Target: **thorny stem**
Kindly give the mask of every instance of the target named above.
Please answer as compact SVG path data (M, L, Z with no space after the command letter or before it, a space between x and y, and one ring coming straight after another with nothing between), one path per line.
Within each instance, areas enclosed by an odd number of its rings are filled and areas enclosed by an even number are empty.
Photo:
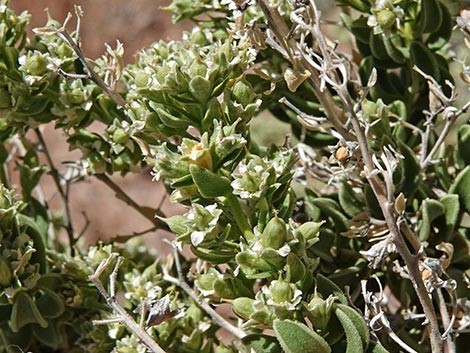
M100 276L108 267L118 254L112 253L108 258L101 263L93 275L90 275L89 278L95 285L101 294L105 299L108 305L119 317L122 321L141 341L151 352L158 353L166 353L154 340L145 329L137 324L134 320L118 302L114 295L114 288L117 271L121 261L119 257L112 274L110 277L110 289L111 295L108 294L100 280Z
M391 239L409 271L410 277L428 322L427 327L431 344L431 352L436 353L442 353L442 342L435 310L432 301L421 276L418 259L410 251L398 227L398 220L393 207L394 196L388 194L387 189L376 173L371 151L368 145L365 130L361 125L351 103L352 99L344 82L338 82L338 77L325 77L341 99L346 114L342 112L327 90L321 91L320 87L321 83L319 78L321 75L325 76L327 71L321 72L305 60L306 53L302 53L301 49L296 41L288 38L289 29L277 10L264 0L258 0L258 4L267 18L269 27L274 33L278 41L288 53L292 51L299 57L298 61L290 60L297 65L300 72L307 68L311 72L310 81L317 98L327 113L328 117L341 135L347 140L356 139L364 162L364 174L372 188L380 206L390 232ZM311 31L316 39L324 61L331 58L331 48L327 47L326 42L319 27L319 20L320 14L314 2L309 2L313 9L315 18ZM351 133L343 127L347 116L356 137L351 138Z
M124 202L134 209L151 222L155 225L155 229L159 229L168 230L168 227L166 223L155 217L155 213L161 214L161 211L152 209L147 207L144 207L140 205L129 196L126 192L110 179L107 175L103 174L96 174L95 177L104 183L109 187L116 193L116 197Z
M50 169L50 174L53 179L57 189L60 195L61 199L65 212L65 222L64 227L67 233L68 238L70 247L71 256L74 256L75 252L75 248L74 247L76 240L74 236L74 229L73 229L71 213L69 205L69 189L67 185L65 191L61 181L61 177L59 171L55 166L44 139L40 131L37 127L34 131L40 143L41 143L43 152L45 156Z
M179 258L179 254L174 246L174 257L177 273L177 278L170 275L165 267L163 267L164 274L163 279L176 285L182 289L189 296L209 315L214 322L222 328L236 337L236 338L241 339L247 335L244 331L235 326L231 324L222 316L213 309L205 300L200 298L186 282L183 276L181 265Z

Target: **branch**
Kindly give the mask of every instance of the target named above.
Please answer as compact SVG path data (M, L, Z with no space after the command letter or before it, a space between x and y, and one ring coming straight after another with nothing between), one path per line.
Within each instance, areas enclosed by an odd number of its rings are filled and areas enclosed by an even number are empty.
M50 172L49 172L53 179L60 196L65 212L65 221L64 227L67 233L69 243L70 247L70 253L73 257L75 253L74 246L76 242L74 235L74 230L72 224L72 220L71 213L69 205L69 189L68 187L64 190L61 180L61 176L58 170L55 166L49 151L46 143L38 127L34 130L42 147L44 155L49 166Z
M267 19L269 28L273 31L278 42L286 52L290 54L290 60L296 71L302 72L308 70L311 74L307 81L314 91L316 97L325 111L327 117L332 123L337 131L346 138L351 139L355 138L344 128L346 121L345 115L335 102L329 90L321 91L321 85L320 76L318 70L307 61L297 42L289 36L290 31L276 6L270 5L267 0L258 0L257 2Z
M161 214L160 207L158 207L156 211L152 208L146 207L140 205L129 196L126 192L110 179L107 175L103 174L95 174L94 176L105 184L115 192L117 198L123 201L128 205L133 208L143 216L155 225L154 229L158 229L169 230L168 225L160 219L155 217L155 214Z
M90 275L89 278L95 285L101 294L105 299L109 307L118 315L120 320L132 331L151 352L156 353L166 353L154 340L147 331L136 322L118 302L115 296L114 288L118 269L123 258L118 257L116 264L110 278L110 294L108 294L99 278L112 262L118 255L117 253L113 253L101 263L93 275ZM97 323L101 325L101 322Z
M82 12L79 6L75 6L75 12L77 19L76 32L77 40L75 40L66 28L66 26L70 20L72 15L69 12L61 28L50 27L36 28L32 31L36 33L49 34L55 34L65 41L73 50L83 65L89 79L96 83L114 102L123 108L127 109L128 105L124 98L116 92L111 89L96 73L86 57L80 45L79 35L80 27L80 19ZM70 75L62 71L61 74Z
M296 60L292 57L291 62L298 65L299 71L306 69L311 72L310 82L319 101L338 132L347 140L353 139L357 140L364 165L363 174L368 181L377 199L390 232L391 239L409 271L410 277L428 322L427 328L430 338L432 353L442 353L442 340L439 330L438 322L431 298L421 277L421 273L418 264L418 258L411 253L398 227L398 216L395 212L393 191L379 178L373 158L373 153L368 144L365 129L361 124L354 108L353 101L346 84L349 80L349 72L345 62L340 61L333 48L327 45L320 27L320 14L313 0L309 2L310 8L313 12L313 24L299 23L305 31L310 32L316 40L320 54L310 51L303 50L296 41L288 37L289 29L277 9L267 4L266 0L258 0L258 4L267 18L269 27L274 33L280 45L284 47L285 52L294 54ZM336 104L328 90L323 88L327 84L336 91L342 103L343 110ZM306 58L311 56L312 54L321 65L321 70L310 63ZM352 128L353 134L345 129L346 117ZM337 72L342 73L340 78ZM334 63L332 57L336 58Z
M185 281L183 275L178 253L175 247L173 247L174 251L174 255L175 263L177 271L177 279L169 274L167 269L163 265L163 272L164 274L163 279L178 286L200 306L211 318L214 322L222 328L229 332L237 338L240 339L244 338L247 334L242 330L236 327L231 324L223 317L218 313L203 299L201 299Z

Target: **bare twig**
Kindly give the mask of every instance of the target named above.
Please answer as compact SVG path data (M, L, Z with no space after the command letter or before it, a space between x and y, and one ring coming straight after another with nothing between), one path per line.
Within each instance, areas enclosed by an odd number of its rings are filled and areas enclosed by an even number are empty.
M348 90L347 83L350 79L346 63L339 58L332 47L328 45L320 27L320 13L317 8L314 1L308 1L313 14L308 25L299 19L297 24L312 34L317 44L316 52L309 49L308 53L294 40L287 37L289 29L277 10L264 0L258 0L258 4L267 18L269 27L274 33L278 42L287 53L291 53L294 66L298 68L301 73L305 68L311 72L310 82L320 103L326 111L327 116L345 140L357 140L364 164L363 173L370 185L378 201L390 232L390 238L404 261L428 322L427 327L431 344L431 352L436 353L442 353L442 340L435 310L432 301L422 278L418 264L418 258L411 253L400 231L398 223L398 216L394 209L394 201L393 188L389 179L384 183L378 176L380 170L374 162L374 155L369 146L365 131L354 108L354 101ZM326 84L335 90L341 100L344 112L338 113L341 109L334 101L331 95L326 88ZM350 124L354 133L347 131L345 127ZM383 170L386 174L390 170ZM387 165L385 169L390 169Z
M89 278L95 285L101 294L105 299L108 305L119 317L122 321L141 341L151 352L158 353L166 353L154 340L145 329L136 322L118 302L115 296L115 283L117 272L121 262L121 259L117 253L113 253L101 263L93 275L90 275ZM110 295L105 289L100 279L100 277L103 273L110 265L116 257L118 257L113 271L110 277Z
M377 297L372 293L367 291L367 281L362 279L361 284L362 294L365 301L365 309L364 314L365 318L369 321L370 328L374 331L384 330L388 336L404 350L409 353L417 353L414 349L407 345L393 330L382 308L382 302L384 298L382 285L379 280L375 277L377 283L379 287L379 297Z
M72 221L71 213L69 203L69 192L68 182L66 182L65 189L61 179L61 175L56 167L49 151L46 143L38 127L34 130L42 147L42 150L46 158L50 170L49 172L53 179L61 198L65 213L64 227L67 233L70 249L70 253L73 257L75 253L74 246L76 242Z
M267 19L269 28L273 31L277 41L284 50L291 55L291 61L295 70L300 72L309 71L311 74L307 80L314 91L316 97L325 111L327 117L332 123L337 131L349 139L355 139L344 127L346 120L344 113L337 105L334 101L330 92L320 90L321 84L318 72L307 60L301 49L296 41L289 37L289 29L279 12L276 6L271 5L265 0L258 0L257 2Z
M435 291L436 295L443 326L446 327L451 327L451 320L449 316L449 313L447 309L445 299L443 293L442 288L436 288ZM450 335L446 335L444 343L444 353L456 353L456 348L455 343Z
M50 27L38 28L34 29L35 33L55 34L65 41L73 50L83 65L89 79L96 83L114 102L123 108L127 109L128 105L124 98L116 92L111 89L96 73L82 50L80 42L80 19L82 15L81 7L77 6L75 8L75 14L77 19L77 23L75 33L76 38L75 40L66 28L66 27L72 16L69 12L61 28ZM60 74L67 76L74 75L61 71Z
M169 274L167 269L163 267L164 274L163 279L178 286L200 306L211 318L215 323L228 332L232 334L239 339L241 339L247 335L244 331L235 326L230 323L223 317L212 308L205 300L200 298L194 291L186 282L184 279L177 249L173 245L174 253L174 257L177 273L177 279Z
M110 179L107 175L103 174L96 174L95 177L104 183L113 190L116 194L117 198L123 201L138 212L147 219L155 225L154 229L160 229L167 230L169 229L166 223L159 219L155 217L155 214L162 214L159 207L155 210L148 207L144 207L140 205L129 196L126 192Z

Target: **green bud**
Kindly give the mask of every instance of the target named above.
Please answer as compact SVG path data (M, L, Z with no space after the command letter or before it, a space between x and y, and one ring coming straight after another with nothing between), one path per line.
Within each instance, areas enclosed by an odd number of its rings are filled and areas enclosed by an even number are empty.
M57 54L62 58L72 57L73 53L74 53L72 48L67 44L64 42L57 46Z
M265 311L257 311L253 313L250 318L251 319L265 325L269 325L268 326L272 325L273 316Z
M214 291L217 296L223 298L228 299L232 299L236 297L236 295L235 291L233 287L233 283L231 281L218 279L214 282Z
M325 330L329 320L332 308L334 302L334 298L332 295L325 300L319 296L316 289L313 297L307 306L308 314L307 314L313 325L317 330Z
M4 287L3 288L7 287L11 284L12 278L12 273L8 263L4 257L0 255L0 287Z
M296 237L300 242L301 244L305 244L304 247L305 249L310 248L314 244L319 241L318 235L321 226L325 223L324 221L318 222L310 222L312 221L301 224L295 231Z
M285 262L285 257L281 256L278 252L278 251L273 249L273 248L268 247L262 250L261 256L262 258L274 266L278 269L279 269L284 266Z
M270 220L267 224L261 236L261 244L265 247L269 247L274 249L278 249L283 246L286 240L287 231L286 224L284 220L276 216Z
M242 104L245 108L248 104L252 103L256 96L256 95L252 86L247 80L241 80L237 82L236 82L232 90L232 99L237 101Z
M271 283L270 287L270 291L272 296L273 301L276 303L290 302L292 298L293 294L293 292L290 283L287 282L282 280L276 280Z
M206 291L213 290L214 286L214 283L217 279L217 274L213 272L208 272L210 273L199 275L197 279L197 284L199 288L199 289L206 290Z
M43 55L39 54L33 54L32 56L28 57L24 63L21 67L22 70L30 75L39 76L43 75L47 70L47 66L48 62L46 58Z
M392 27L395 22L396 18L396 16L394 12L388 8L382 8L375 13L376 19L381 28L388 28Z
M233 310L235 314L244 319L247 320L249 319L251 314L253 314L254 310L253 306L254 300L250 298L246 297L240 297L233 300L232 305L232 310Z
M98 152L94 151L93 151L88 155L88 159L90 163L90 168L93 173L98 174L104 173L106 170L106 162L103 158Z
M134 78L134 81L137 87L142 88L147 87L147 86L149 83L149 75L146 73L142 71L137 71Z
M113 133L113 134L112 138L115 143L119 144L123 144L129 139L129 135L125 130L121 128L117 128Z

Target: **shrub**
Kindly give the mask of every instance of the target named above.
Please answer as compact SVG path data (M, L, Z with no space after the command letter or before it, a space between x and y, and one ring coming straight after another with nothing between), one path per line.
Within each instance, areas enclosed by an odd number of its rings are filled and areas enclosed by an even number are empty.
M425 0L391 1L337 0L339 29L328 31L315 1L173 1L168 7L176 21L191 19L196 27L177 42L158 42L138 54L135 64L124 66L120 42L95 61L86 58L79 44L80 8L62 24L51 19L30 38L25 31L29 15L13 13L7 0L0 4L0 160L0 352L14 350L92 352L345 352L465 352L468 345L469 301L470 126L463 117L470 105L467 99L457 102L457 83L463 96L470 81L468 66L455 55L469 48L470 14L456 1ZM80 234L70 223L69 185L90 178L98 178L153 223L153 229L168 229L175 234L173 255L158 258L135 237L123 245L116 241L86 248L77 241ZM150 167L155 179L163 181L173 201L186 206L187 213L170 216L137 204L108 178L114 173L134 173ZM73 173L60 174L40 132L45 124L52 124L65 134L69 148L80 150L83 158L70 164ZM40 195L41 179L51 174L63 204L62 216ZM260 132L268 142L273 118L287 123L290 137L280 144L259 142ZM343 38L347 32L353 40L353 50L341 53L334 38ZM19 173L18 186L10 177L8 165L14 162ZM230 314L215 309L228 305ZM182 256L183 249L190 249L192 256ZM74 31L68 30L72 20L77 24ZM451 72L451 61L460 64Z

